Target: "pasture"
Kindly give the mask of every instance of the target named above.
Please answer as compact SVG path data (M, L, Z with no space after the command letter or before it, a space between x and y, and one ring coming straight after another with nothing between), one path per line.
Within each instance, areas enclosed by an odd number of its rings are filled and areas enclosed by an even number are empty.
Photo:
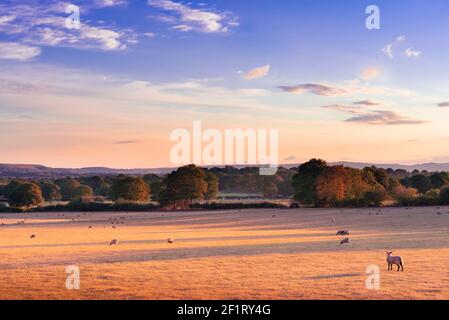
M449 207L427 208L338 209L243 210L182 212L53 213L0 214L0 299L449 299ZM66 266L75 265L80 268L80 290L66 289ZM365 285L367 266L379 266L380 272L380 290L368 290ZM404 257L404 272L387 271L385 250ZM341 236L336 235L337 230L350 230L351 245L340 245ZM119 241L117 245L108 245L113 238Z

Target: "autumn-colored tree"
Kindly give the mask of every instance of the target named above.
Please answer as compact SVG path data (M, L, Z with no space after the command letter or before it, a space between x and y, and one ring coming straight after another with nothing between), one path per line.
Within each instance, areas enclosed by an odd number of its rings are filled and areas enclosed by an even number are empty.
M323 206L329 206L345 200L346 185L345 168L341 166L337 166L335 167L328 167L323 170L317 178L315 183L316 199L316 204Z
M150 188L141 177L119 176L114 181L111 188L111 198L116 201L123 200L125 201L138 202L148 201L150 194Z

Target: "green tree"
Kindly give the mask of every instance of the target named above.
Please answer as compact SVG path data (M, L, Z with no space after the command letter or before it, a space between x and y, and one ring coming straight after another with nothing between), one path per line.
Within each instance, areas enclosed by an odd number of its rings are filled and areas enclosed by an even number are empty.
M60 187L60 191L62 195L62 200L67 201L69 201L77 197L77 189L80 187L81 183L76 179L68 177L68 178L59 179L55 181L55 185L56 184Z
M200 200L204 199L208 189L208 184L206 180L206 175L204 170L194 165L189 165L187 166L181 167L176 170L165 177L164 182L165 188L163 188L160 197L160 205L165 206L171 205L175 208L180 207L186 208L190 202L191 203L196 200Z
M33 183L21 183L10 193L8 198L8 202L11 207L29 207L38 205L43 202L42 192L40 188L37 184Z
M299 166L297 174L293 178L292 184L294 189L294 197L296 200L305 204L314 204L316 201L316 181L317 179L327 166L325 161L317 159L313 159Z
M99 176L95 176L91 177L83 178L82 183L92 188L93 191L95 195L102 196L108 196L110 192L110 184L106 182L104 178Z
M141 177L119 176L114 181L111 188L111 198L116 201L121 200L136 202L141 202L149 200L150 192L150 188Z
M27 181L18 179L13 179L15 180L10 181L4 188L3 192L6 198L9 198L10 195L16 188L25 183L27 183Z
M444 186L444 187L440 189L439 196L440 203L444 205L448 205L449 203L449 186Z
M50 203L54 201L60 200L62 197L59 186L53 183L47 182L48 183L44 183L41 185L42 195L45 200L50 202Z
M433 173L430 177L430 180L433 188L435 189L439 189L443 186L448 183L447 178L447 176L442 173L438 172L435 172L437 173Z
M161 201L159 197L164 187L164 185L162 181L158 181L150 184L151 196L151 200L157 202Z
M207 189L206 193L204 197L207 200L211 200L216 198L218 194L219 190L219 185L217 176L215 174L208 172L206 174Z
M75 199L79 199L92 198L94 194L94 192L92 188L90 186L86 185L80 185L75 191Z
M432 184L430 180L427 176L420 174L412 177L411 180L412 187L418 190L418 192L423 194L432 189Z

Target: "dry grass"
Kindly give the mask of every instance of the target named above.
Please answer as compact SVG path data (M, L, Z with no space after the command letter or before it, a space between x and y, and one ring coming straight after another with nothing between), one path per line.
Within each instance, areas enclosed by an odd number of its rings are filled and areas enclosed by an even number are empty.
M449 293L449 208L383 209L377 216L378 210L362 209L333 209L257 210L201 212L155 213L97 213L93 214L47 213L3 215L0 221L0 253L0 299L448 299ZM65 286L67 265L79 265L81 272L81 290L67 290ZM367 290L365 269L370 265L378 265L381 270L381 288L377 291ZM405 272L386 271L385 250L393 251L405 258ZM335 233L339 229L349 229L355 246L342 248ZM124 222L113 229L109 219L125 217ZM109 247L109 241L114 238L120 239L119 245ZM173 244L166 243L169 237L176 239ZM26 219L26 224L16 224L21 219ZM336 220L335 224L330 223L333 216ZM30 234L36 234L36 238L30 239ZM67 220L77 218L76 222Z

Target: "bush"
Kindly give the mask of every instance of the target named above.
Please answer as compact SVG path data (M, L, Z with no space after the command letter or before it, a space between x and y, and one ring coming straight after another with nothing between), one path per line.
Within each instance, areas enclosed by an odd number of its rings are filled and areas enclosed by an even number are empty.
M439 196L439 200L441 204L448 205L449 203L449 186L444 186L444 187L440 189Z

